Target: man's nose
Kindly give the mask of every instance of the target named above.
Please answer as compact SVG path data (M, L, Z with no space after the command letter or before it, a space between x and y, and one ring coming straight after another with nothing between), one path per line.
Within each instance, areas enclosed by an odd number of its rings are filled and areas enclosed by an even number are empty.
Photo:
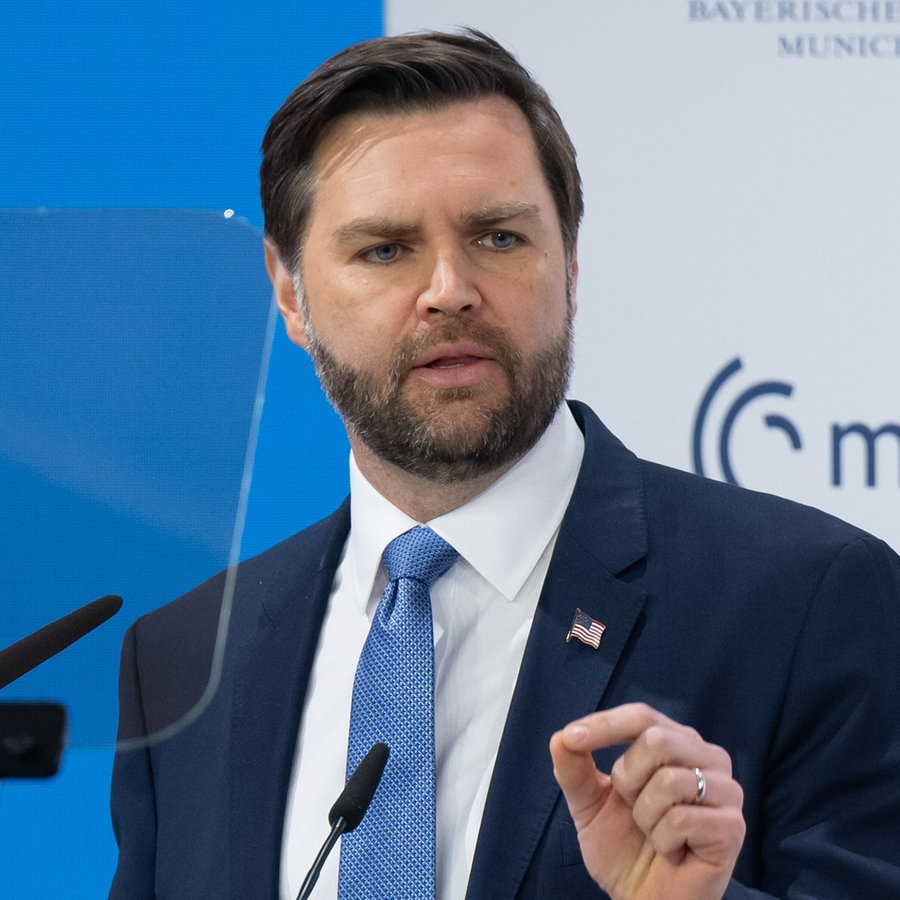
M476 268L461 249L438 252L431 268L429 281L419 295L417 305L420 318L427 319L438 313L453 315L476 312L481 306L482 298L476 282Z

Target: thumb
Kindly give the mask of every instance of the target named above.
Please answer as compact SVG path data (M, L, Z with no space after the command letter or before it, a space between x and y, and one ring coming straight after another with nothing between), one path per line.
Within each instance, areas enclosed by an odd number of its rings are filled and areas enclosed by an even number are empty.
M555 733L550 740L550 752L553 763L554 776L563 792L576 827L580 829L588 824L600 810L612 789L610 776L597 769L589 748L587 729L575 724Z

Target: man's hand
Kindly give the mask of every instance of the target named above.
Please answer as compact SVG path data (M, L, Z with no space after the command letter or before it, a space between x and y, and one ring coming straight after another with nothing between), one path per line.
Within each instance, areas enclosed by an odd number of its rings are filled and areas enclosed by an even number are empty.
M725 749L705 742L695 730L685 727L644 704L628 704L586 716L553 735L550 744L555 776L562 789L578 832L581 851L589 874L615 900L718 900L723 896L744 838L745 826L741 811L743 792L731 775L731 760ZM596 768L591 752L605 747L628 744L627 749L616 761L609 775Z

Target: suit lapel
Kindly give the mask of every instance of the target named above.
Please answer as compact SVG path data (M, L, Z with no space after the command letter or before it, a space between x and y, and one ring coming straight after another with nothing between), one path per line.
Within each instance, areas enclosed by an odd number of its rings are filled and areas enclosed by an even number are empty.
M346 502L339 511L306 534L303 546L287 541L283 561L263 591L257 590L233 612L227 657L234 662L230 737L229 798L231 817L229 828L231 887L234 896L277 896L285 802L306 689L335 572L349 526L349 506Z
M549 736L571 720L597 710L646 599L643 592L615 576L644 559L646 552L641 483L636 459L583 406L573 408L586 437L585 457L573 497L563 522L536 613L497 757L483 817L467 894L471 898L514 898L560 794L549 763ZM598 649L566 639L576 607L607 626Z

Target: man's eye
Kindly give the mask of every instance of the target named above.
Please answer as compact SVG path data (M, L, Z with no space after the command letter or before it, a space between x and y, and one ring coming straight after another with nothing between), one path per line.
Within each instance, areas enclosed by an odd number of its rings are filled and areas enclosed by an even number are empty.
M375 247L366 252L365 256L370 259L377 262L391 262L398 258L400 250L397 244L383 244Z
M496 231L488 234L483 240L490 248L500 250L505 250L515 246L518 240L517 236L509 232L501 231Z

